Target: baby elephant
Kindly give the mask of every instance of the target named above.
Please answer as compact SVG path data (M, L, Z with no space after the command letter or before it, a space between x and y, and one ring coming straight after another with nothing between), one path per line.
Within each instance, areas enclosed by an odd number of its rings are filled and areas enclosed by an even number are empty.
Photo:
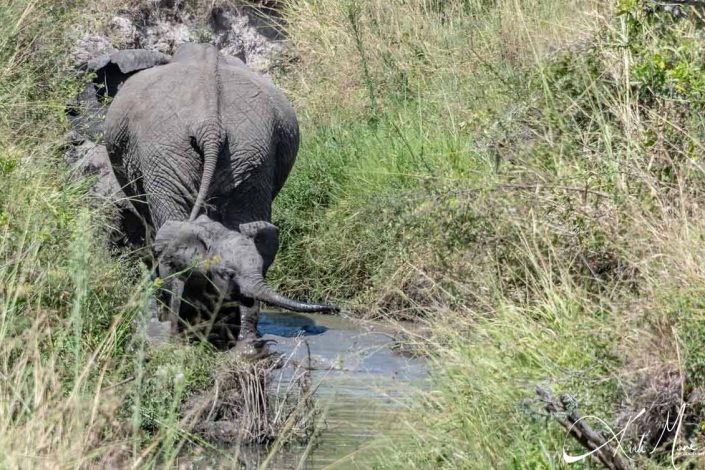
M170 63L141 71L128 79L117 94L108 111L105 126L105 139L115 176L153 234L159 276L166 281L173 329L179 320L182 292L193 292L184 282L192 283L206 280L217 288L220 299L240 301L240 340L254 342L260 300L290 310L303 312L336 311L335 306L297 302L274 292L263 280L278 251L278 229L270 223L272 202L283 185L294 163L299 144L299 127L294 112L284 95L267 79L250 71L240 60L221 56L214 46L203 44L187 44L180 47Z
M159 269L160 275L168 277L190 269L190 277L197 276L211 281L218 290L222 300L235 298L241 300L241 322L238 340L252 342L256 337L256 327L259 300L286 309L301 312L316 312L337 310L332 306L296 302L277 293L266 284L264 277L276 254L278 247L278 229L269 222L262 221L240 224L238 230L232 230L202 214L194 221L168 221L157 231L154 248L160 259Z

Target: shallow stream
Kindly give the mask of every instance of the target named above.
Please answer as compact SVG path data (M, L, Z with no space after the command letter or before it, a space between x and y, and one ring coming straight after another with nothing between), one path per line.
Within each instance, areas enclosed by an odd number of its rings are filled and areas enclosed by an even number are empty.
M422 359L406 357L392 350L397 332L380 324L355 322L338 316L262 313L258 328L264 338L276 341L269 348L301 363L310 364L312 386L317 387L316 396L323 421L310 448L303 446L285 447L272 456L266 448L239 449L249 468L257 468L269 458L267 469L367 468L374 453L374 448L381 440L381 436L391 437L405 430L400 411L409 404L414 391L423 386L426 379L426 365ZM271 387L285 389L294 371L290 366L275 371L270 383Z

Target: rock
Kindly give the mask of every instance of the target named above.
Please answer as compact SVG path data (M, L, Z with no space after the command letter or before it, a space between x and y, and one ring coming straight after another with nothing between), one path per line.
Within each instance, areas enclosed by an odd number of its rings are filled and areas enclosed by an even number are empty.
M162 52L168 54L172 54L179 45L188 42L192 42L193 36L187 24L164 21L160 21L155 24L146 27L140 31L141 35L139 42L142 47Z
M118 47L135 48L140 46L139 41L140 35L138 30L130 19L122 16L115 16L109 21L108 28L113 44Z
M77 146L85 142L85 137L80 133L74 130L71 130L64 135L63 139L65 142L74 146ZM68 154L67 157L68 159Z
M688 18L688 11L685 6L677 5L663 5L663 9L672 16L677 19Z
M158 347L169 342L172 338L171 333L172 328L171 321L161 321L153 316L147 324L146 337L149 344L155 347Z
M68 154L67 159L71 163L72 175L77 178L94 175L100 172L101 167L110 161L105 161L108 157L104 146L89 140L84 140Z
M105 116L105 108L99 101L98 95L94 83L87 83L81 93L67 103L67 112L68 118L74 133L83 137L83 140L97 140L101 138L103 130L103 123ZM74 141L80 140L74 136Z
M214 32L214 44L220 49L223 54L240 58L252 69L261 72L266 72L271 68L278 58L282 56L285 50L276 30L247 14L220 9L215 9L212 16L211 26Z
M78 40L71 54L74 63L79 67L95 57L105 54L113 53L117 50L112 44L112 43L107 37L92 33L88 33Z
M106 201L121 209L132 211L135 209L129 204L125 195L116 179L112 170L107 151L104 145L99 145L90 141L86 141L76 148L76 153L78 157L72 165L73 177L77 179L92 176L97 177L92 189L93 194L97 197Z

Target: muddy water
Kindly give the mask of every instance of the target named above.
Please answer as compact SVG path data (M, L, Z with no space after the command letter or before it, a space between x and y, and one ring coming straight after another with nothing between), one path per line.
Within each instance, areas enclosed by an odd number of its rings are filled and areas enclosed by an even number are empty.
M298 447L282 449L269 460L268 468L367 468L380 436L392 436L402 431L403 421L400 417L400 410L408 404L413 391L423 386L426 376L424 360L401 356L390 349L394 342L394 333L377 325L362 325L338 316L267 313L261 315L258 329L264 338L275 340L270 349L291 357L295 361L309 365L324 423L311 448ZM275 373L271 386L285 389L294 369L285 367ZM267 453L263 448L261 452L249 450L247 458L248 466L256 467L264 461Z

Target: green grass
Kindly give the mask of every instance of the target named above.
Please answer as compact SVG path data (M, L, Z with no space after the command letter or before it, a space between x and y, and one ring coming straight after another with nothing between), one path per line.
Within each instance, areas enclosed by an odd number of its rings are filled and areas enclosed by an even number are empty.
M381 318L412 318L428 326L431 336L416 341L432 365L432 390L421 393L406 418L413 433L390 443L378 464L380 468L566 468L560 459L566 435L557 423L541 415L535 385L576 395L581 411L617 424L647 406L650 421L637 423L632 439L664 422L664 408L650 409L652 402L688 403L689 439L702 448L702 408L697 399L705 385L704 331L705 239L702 150L704 83L700 52L705 44L701 10L678 20L637 0L623 0L612 6L589 0L392 0L289 0L281 13L297 59L286 65L277 80L292 98L301 121L303 141L297 165L274 207L283 243L271 276L290 296L338 302L358 314ZM183 397L211 380L216 356L206 345L150 350L141 333L150 286L132 260L111 252L103 234L109 216L86 196L85 184L71 183L62 162L65 101L80 85L63 73L74 24L99 22L96 12L79 16L80 6L13 0L0 8L0 138L0 450L0 466L14 467L52 460L61 468L118 463L149 466L171 464L190 439L178 416ZM663 454L637 465L669 466L669 456ZM193 12L213 6L188 1Z
M700 275L702 182L702 65L696 55L703 45L701 10L679 20L640 1L623 1L615 6L595 2L501 1L289 2L284 17L299 59L281 80L297 105L305 137L297 165L275 208L275 220L283 229L283 247L274 273L282 287L299 296L346 300L346 307L367 316L423 318L434 333L422 346L433 357L434 387L409 414L409 446L393 442L379 464L384 467L510 468L560 468L565 433L556 422L536 416L535 385L576 395L582 411L615 423L648 407L650 420L637 423L631 439L665 424L665 411L650 408L663 395L688 403L688 419L697 423L703 418L695 393L702 387ZM667 455L655 456L652 465L670 465ZM702 448L699 431L686 433Z
M7 468L31 467L51 462L53 467L60 468L140 463L147 466L174 461L176 444L184 441L178 414L180 399L186 389L206 382L202 370L210 353L198 347L183 347L178 354L165 355L146 348L141 327L147 314L148 282L133 261L110 251L106 237L109 212L87 196L85 184L72 183L63 162L63 134L68 130L63 110L67 99L77 91L80 84L66 73L67 56L80 6L63 6L50 2L16 0L0 5L0 170L0 378L0 466Z
M285 245L277 264L284 287L302 295L324 295L353 298L398 269L400 260L411 255L415 249L427 249L435 257L446 256L437 244L441 229L476 230L452 217L444 217L447 201L472 197L515 179L515 175L502 175L495 170L498 159L505 158L494 147L502 125L512 126L503 115L523 112L516 96L525 96L537 87L528 81L535 58L550 40L553 47L581 35L557 27L540 35L521 29L561 21L571 10L561 8L562 2L522 2L517 15L512 16L514 1L490 7L481 2L414 2L389 5L378 2L357 2L355 8L343 2L292 2L286 16L292 40L301 52L300 62L283 81L294 97L304 130L304 144L296 167L275 207L275 219L283 228ZM518 47L525 35L533 45ZM438 203L436 222L429 214ZM506 11L510 25L499 20Z

